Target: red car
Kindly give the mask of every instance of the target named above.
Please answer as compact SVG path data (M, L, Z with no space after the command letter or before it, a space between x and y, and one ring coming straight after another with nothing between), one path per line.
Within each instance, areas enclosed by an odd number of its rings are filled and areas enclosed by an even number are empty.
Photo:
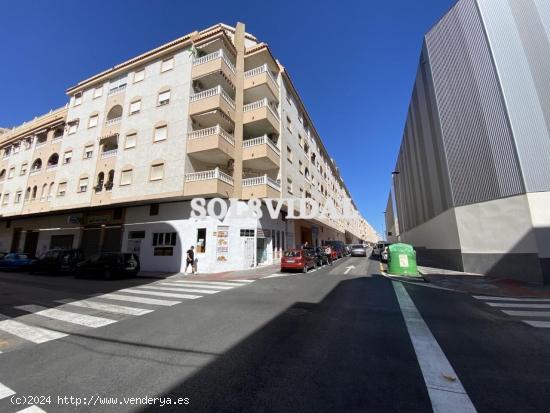
M338 253L335 249L329 246L323 246L323 249L324 247L326 253L330 256L332 261L334 261L338 259L339 258Z
M281 260L281 272L288 270L300 270L305 273L311 268L316 268L315 257L306 250L298 249L290 249L285 251Z

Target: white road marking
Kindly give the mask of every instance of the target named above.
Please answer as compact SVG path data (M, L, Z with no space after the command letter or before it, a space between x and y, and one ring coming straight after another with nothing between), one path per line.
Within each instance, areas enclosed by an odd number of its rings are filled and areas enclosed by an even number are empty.
M550 317L550 312L544 311L510 311L502 310L502 312L506 314L511 316L530 317Z
M134 289L123 289L118 291L122 292L134 294L150 295L164 297L169 297L187 299L195 299L200 298L203 296L195 295L184 294L168 293L142 290Z
M449 413L454 412L458 413L477 412L461 383L457 375L406 290L402 283L392 281L393 285L404 320L421 369L431 402L433 411L437 413ZM444 376L456 378L450 381Z
M180 302L182 301L166 300L156 299L150 298L129 296L120 294L108 293L95 298L106 299L110 299L120 301L139 303L145 304L165 306L171 306L182 303Z
M117 322L117 320L110 319L102 317L86 315L58 309L54 308L47 308L37 305L26 305L14 307L37 315L82 326L93 328L96 328L108 325Z
M550 322L546 321L527 320L521 320L525 323L534 327L541 328L550 328Z
M18 411L15 413L45 413L47 412L35 405L33 405Z
M235 282L227 282L207 281L198 281L192 280L194 281L188 280L178 280L174 282L181 283L201 284L205 284L215 286L223 286L236 287L245 285L247 284L243 284Z
M351 270L355 268L355 266L349 266L347 267L346 268L346 269L344 273L344 275L347 275Z
M204 284L198 284L186 282L176 282L174 283L169 283L170 284L168 285L177 286L182 286L196 288L207 288L221 290L228 290L236 287L234 286L223 286ZM168 284L168 283L161 283L164 284Z
M480 300L493 301L517 301L536 302L550 302L550 298L513 298L501 297L479 296L472 296L475 298Z
M316 267L315 269L313 269L310 271L308 272L311 273L316 272L317 271Z
M255 281L255 280L240 279L236 279L234 280L229 280L227 281L232 281L244 283L251 283Z
M66 334L39 327L30 326L20 322L12 320L0 321L0 330L4 331L8 333L26 340L37 344L46 342L68 336Z
M17 393L1 383L0 384L0 399L4 399L5 398L13 395Z
M290 275L291 274L272 274L263 278L269 278L286 277Z
M204 293L205 294L214 294L220 292L212 289L207 290L201 289L190 288L180 287L164 286L166 287L160 286L156 286L146 285L148 286L143 286L133 287L136 288L143 289L143 288L147 289L160 290L178 292Z
M492 307L513 308L531 308L546 309L550 309L550 304L540 304L508 303L494 303L486 302L486 304Z
M99 302L90 300L82 300L78 301L75 301L64 304L74 306L86 308L103 311L120 314L133 315L138 316L150 313L154 311L154 310L124 306Z

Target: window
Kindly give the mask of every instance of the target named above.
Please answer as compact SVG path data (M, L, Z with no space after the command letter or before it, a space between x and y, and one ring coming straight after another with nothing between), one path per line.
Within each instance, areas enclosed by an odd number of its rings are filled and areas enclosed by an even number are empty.
M73 122L69 124L68 133L68 134L72 134L76 132L78 127L78 123L77 122Z
M287 148L287 160L292 163L292 150L288 145Z
M155 128L154 138L153 141L156 142L162 141L167 139L167 127L168 126L164 125Z
M151 216L155 216L159 214L159 204L157 203L153 204L151 204L150 207L149 215Z
M145 237L145 231L130 231L129 234L128 238L131 239L144 239Z
M99 115L95 114L91 116L90 116L88 124L88 128L92 128L97 126L98 122L98 116Z
M306 180L309 180L310 178L309 170L306 166L305 171L305 176Z
M300 146L303 148L305 143L303 136L300 133L298 136Z
M136 147L137 143L137 133L131 133L126 136L125 143L125 149L128 149Z
M291 178L287 178L287 191L289 194L293 194L293 185L292 180Z
M58 197L62 197L65 196L66 192L66 188L67 184L66 182L62 182L58 184L58 188L57 195Z
M171 57L167 59L166 59L161 62L161 73L164 72L171 70L174 66L174 59L175 58Z
M134 83L140 82L140 81L144 80L145 76L145 69L141 69L141 70L135 72L134 75Z
M140 112L141 106L141 100L137 100L130 103L130 110L129 108L130 115L132 115Z
M169 232L167 233L153 233L153 246L176 246L177 240L177 233L175 232Z
M20 170L20 176L26 175L28 167L28 162L27 164L26 162L22 164Z
M10 179L14 177L15 175L15 167L11 167L9 170L8 175L8 179Z
M71 162L72 156L72 150L69 150L64 153L63 162L63 164L69 164Z
M84 159L90 159L93 157L93 153L94 147L93 145L86 145L84 149Z
M18 190L15 195L14 203L17 204L19 204L21 202L22 196L22 191L20 190Z
M20 149L20 143L18 142L16 143L14 143L12 151L14 155L15 154L18 153Z
M3 181L5 179L6 175L6 171L7 170L3 169L0 172L0 181Z
M82 92L80 92L74 95L74 106L78 106L79 105L82 103Z
M240 236L243 237L254 237L255 234L254 229L241 229L240 232Z
M89 181L88 177L84 177L79 179L78 192L83 193L87 191L88 185L88 181Z
M151 166L150 176L150 180L152 181L157 180L162 180L164 177L164 165L163 163L159 163Z
M166 91L160 92L158 96L158 106L161 106L166 105L169 103L170 99L170 90L168 90Z
M9 201L9 194L10 196L9 192L5 193L4 192L2 203L2 205L7 205Z
M299 171L302 175L304 172L303 165L304 167L302 160L299 160Z
M94 89L93 97L94 99L97 98L101 97L103 93L103 87L101 86Z
M126 169L121 172L120 185L122 186L126 185L130 185L132 182L132 176L133 170L131 169Z
M32 200L36 199L38 189L36 185L32 188L32 193L31 198Z
M287 116L286 119L287 124L287 128L291 134L293 132L292 125L292 123L290 117Z
M205 252L206 242L206 228L198 228L197 231L196 252L199 253L203 253Z

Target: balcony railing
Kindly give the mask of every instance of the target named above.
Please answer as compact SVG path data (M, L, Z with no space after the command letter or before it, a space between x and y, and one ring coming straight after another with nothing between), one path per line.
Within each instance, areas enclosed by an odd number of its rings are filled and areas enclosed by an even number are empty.
M111 158L112 157L116 156L118 149L117 147L116 149L115 149L104 151L101 154L101 159Z
M236 71L235 67L232 63L225 55L222 49L221 49L214 52L201 57L195 58L193 60L193 66L195 66L209 62L217 59L220 58L224 61L234 74Z
M125 84L123 84L121 85L109 90L108 93L108 95L112 95L123 91L125 90L127 85Z
M41 172L41 168L34 168L36 169L31 169L29 175L35 175Z
M244 73L244 77L245 79L251 77L264 73L267 73L268 75L275 84L277 84L277 82L267 64L264 64L256 68L250 70Z
M54 136L51 142L52 144L55 143L56 143L62 140L63 139L63 135L55 137Z
M236 106L233 100L225 91L220 85L216 86L216 87L194 94L190 97L190 101L193 102L204 99L212 97L217 95L221 95L224 100L235 110Z
M224 182L230 185L234 185L234 181L232 177L223 172L217 168L216 169L207 171L203 171L185 174L185 182L207 181L205 180L219 179Z
M281 185L279 181L273 179L266 175L261 176L243 179L242 184L243 187L248 187L262 185L267 185L276 190L281 192Z
M219 125L215 125L217 126L212 127L191 132L189 132L187 136L189 140L203 138L217 134L218 134L228 142L234 146L234 137L226 131Z
M112 119L106 120L105 125L107 126L111 126L117 124L121 122L122 117L117 117Z
M268 99L266 97L262 99L243 106L243 111L246 112L259 109L265 107L267 107L276 118L279 119L279 117L277 113L272 107L269 103Z
M51 170L57 168L58 164L50 164L52 165L47 165L46 170Z
M47 143L46 139L45 141L39 142L37 141L35 145L35 148L38 148L43 146L47 144Z
M264 144L266 144L274 151L278 154L280 154L280 150L279 149L267 135L263 135L263 136L251 139L245 140L243 142L243 148L247 148Z

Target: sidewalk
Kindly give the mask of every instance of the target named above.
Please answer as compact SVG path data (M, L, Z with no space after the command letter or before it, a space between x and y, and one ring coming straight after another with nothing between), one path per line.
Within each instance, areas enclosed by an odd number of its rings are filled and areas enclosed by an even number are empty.
M217 273L202 273L194 274L151 272L140 272L139 276L146 278L159 278L182 279L205 281L236 280L246 279L247 280L255 280L271 274L279 272L280 268L280 263L243 270L230 271Z
M472 294L508 297L519 297L550 298L550 286L541 286L510 279L497 278L473 273L468 273L429 267L418 266L418 270L426 281L431 285Z

